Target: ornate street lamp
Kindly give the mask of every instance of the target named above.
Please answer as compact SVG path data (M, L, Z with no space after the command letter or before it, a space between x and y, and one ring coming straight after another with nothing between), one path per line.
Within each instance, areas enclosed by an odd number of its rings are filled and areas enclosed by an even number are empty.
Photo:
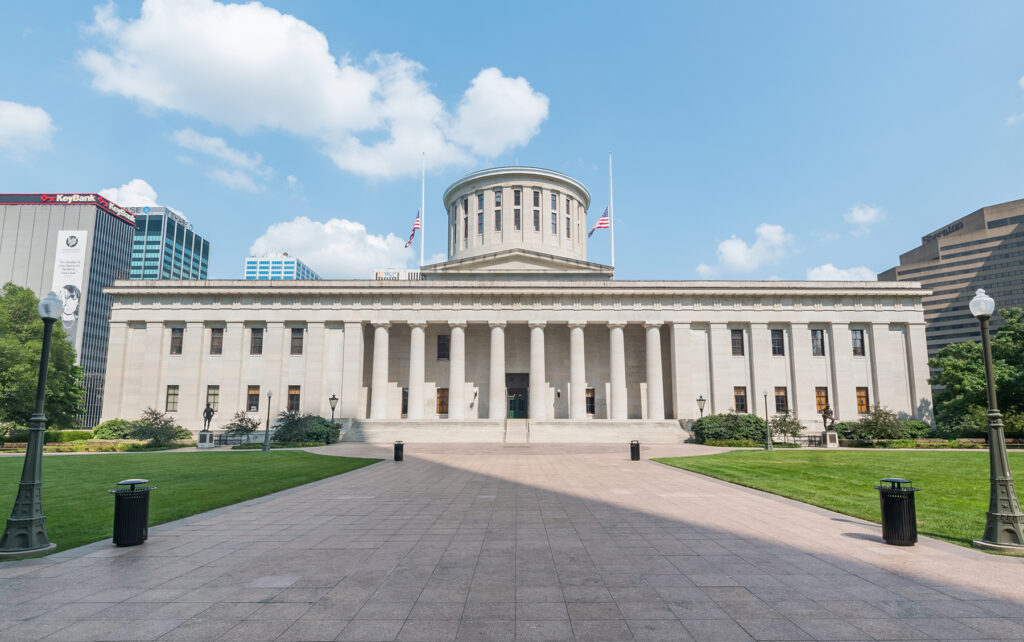
M332 393L331 397L329 399L330 406L332 411L332 425L335 421L335 411L338 401L338 399L335 394Z
M700 414L700 418L704 417L703 416L703 410L705 406L706 400L702 394L696 399L696 401Z
M267 404L267 417L266 428L262 452L270 452L270 419L271 413L270 404L272 396L272 391L268 389L267 394L268 401Z
M38 312L44 323L44 330L34 413L30 419L29 437L20 484L12 512L0 541L0 559L9 559L52 552L56 549L56 544L49 541L42 509L41 494L41 466L45 427L47 422L44 412L47 373L53 323L61 316L62 304L52 290L38 305Z
M989 332L989 319L995 311L995 301L979 288L976 295L969 303L970 311L980 321L987 388L988 406L988 435L990 458L990 503L983 537L972 542L977 548L1018 553L1024 552L1024 533L1022 527L1024 520L1017 498L1012 477L1009 469L1002 418L997 405Z
M766 387L762 392L764 397L765 419L766 424L765 447L765 451L772 451L773 449L771 430L769 423L768 396L768 391Z

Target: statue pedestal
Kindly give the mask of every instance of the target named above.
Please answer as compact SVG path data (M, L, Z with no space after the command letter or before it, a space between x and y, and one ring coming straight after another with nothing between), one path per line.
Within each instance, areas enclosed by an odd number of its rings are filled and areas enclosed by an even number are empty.
M197 448L210 448L214 447L214 436L212 432L208 431L202 431L198 433Z
M828 430L822 432L822 445L826 448L839 448L838 436L837 432Z

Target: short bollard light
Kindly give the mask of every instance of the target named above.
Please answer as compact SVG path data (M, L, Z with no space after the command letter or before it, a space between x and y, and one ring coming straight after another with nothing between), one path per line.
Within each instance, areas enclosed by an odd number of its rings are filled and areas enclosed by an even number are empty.
M632 461L640 461L640 445L638 440L634 440L630 442L630 457Z
M149 482L144 479L131 479L118 482L118 488L108 491L115 496L113 542L116 546L132 546L142 544L148 537L148 520L150 491L157 489L152 486L143 486Z
M394 441L394 461L398 462L403 461L404 457L404 443L401 441Z
M917 531L915 497L914 493L919 492L919 488L910 487L911 481L900 478L885 478L880 481L888 486L879 485L874 487L880 494L882 533L883 538L887 544L899 546L913 546L917 541Z

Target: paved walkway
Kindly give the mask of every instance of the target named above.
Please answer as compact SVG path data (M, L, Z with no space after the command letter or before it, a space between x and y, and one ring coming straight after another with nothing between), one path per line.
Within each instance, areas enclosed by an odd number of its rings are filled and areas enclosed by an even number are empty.
M146 545L121 550L104 541L39 560L0 564L0 639L469 640L1024 639L1024 559L991 555L925 538L913 549L882 545L879 526L649 462L629 462L627 446L406 445L406 462L388 461L338 477L152 529ZM358 444L341 444L321 449L337 454L390 456L390 449ZM644 448L643 457L700 452L696 445Z

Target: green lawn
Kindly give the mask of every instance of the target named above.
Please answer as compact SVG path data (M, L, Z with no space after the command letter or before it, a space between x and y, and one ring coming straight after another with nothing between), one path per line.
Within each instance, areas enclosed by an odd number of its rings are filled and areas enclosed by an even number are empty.
M251 452L242 451L226 453L141 453L43 456L43 508L50 540L58 544L58 551L112 537L113 496L107 493L118 481L131 478L144 478L157 488L151 495L150 526L159 524L357 469L381 460L326 456L301 451ZM0 510L4 524L13 505L23 464L23 457L0 457Z
M881 521L878 491L872 488L883 478L900 477L911 480L914 486L922 489L916 496L919 533L966 546L983 535L989 496L989 462L987 449L975 452L899 451L867 451L777 450L772 452L758 451L738 451L702 456L656 459L663 463L772 493L875 522ZM1024 453L1009 453L1011 472L1016 474L1018 498L1024 481Z

